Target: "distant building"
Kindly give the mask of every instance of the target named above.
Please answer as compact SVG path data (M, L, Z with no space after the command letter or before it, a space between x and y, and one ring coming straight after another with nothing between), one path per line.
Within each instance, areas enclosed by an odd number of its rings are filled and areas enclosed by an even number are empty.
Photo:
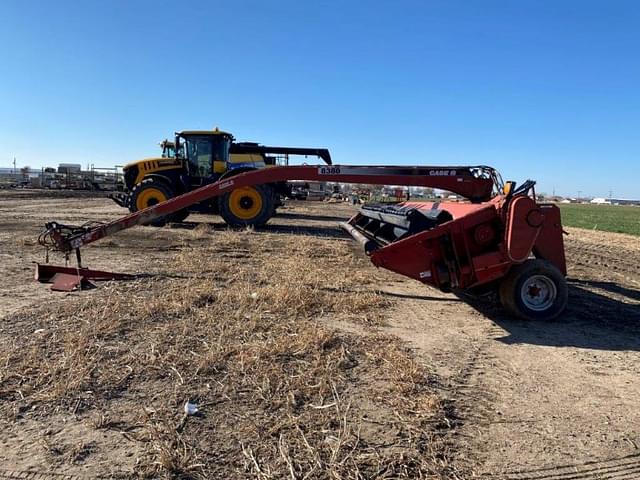
M614 198L610 199L610 202L615 205L631 205L640 206L640 199L617 199Z
M82 169L81 165L79 164L61 163L58 167L58 173L65 174L77 174L81 173Z
M382 190L382 198L394 198L399 201L408 199L407 198L409 190L408 187L400 186L384 186Z
M592 204L611 205L611 201L607 199L598 197L597 198L593 198L590 202Z

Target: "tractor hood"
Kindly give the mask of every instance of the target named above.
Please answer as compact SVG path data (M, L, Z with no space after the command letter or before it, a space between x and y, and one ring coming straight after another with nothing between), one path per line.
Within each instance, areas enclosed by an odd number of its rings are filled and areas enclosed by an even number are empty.
M123 170L125 171L135 166L140 166L141 164L150 167L159 167L174 166L178 167L182 165L179 159L172 158L156 157L151 157L143 159L134 161L128 163L123 166Z

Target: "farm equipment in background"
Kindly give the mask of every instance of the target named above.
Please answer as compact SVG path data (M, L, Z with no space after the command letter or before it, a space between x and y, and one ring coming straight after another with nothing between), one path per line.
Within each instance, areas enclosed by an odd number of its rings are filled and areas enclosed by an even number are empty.
M330 166L331 158L328 149L266 146L250 142L234 142L234 137L229 133L217 129L210 131L177 131L174 143L168 140L161 141L162 157L147 159L127 164L123 168L127 192L110 194L110 198L131 212L135 212L206 185L248 171L276 166L279 156L288 160L289 155L317 156ZM263 225L272 217L283 196L291 196L291 186L285 181L272 184L266 187L252 186L219 199L212 199L191 205L154 222L154 226L160 226L167 222L182 222L192 212L220 214L230 226Z
M63 252L67 261L74 250L78 265L74 273L69 273L69 267L37 266L36 277L53 283L56 289L80 288L89 279L104 279L106 272L98 272L81 267L80 247L130 227L151 224L195 205L220 199L223 205L236 196L250 190L265 198L272 198L272 185L293 180L430 187L449 191L468 199L469 203L424 203L408 202L392 206L366 206L341 226L361 243L374 264L446 291L474 292L491 289L499 291L502 303L511 312L527 319L549 319L558 315L567 304L566 267L559 209L555 206L535 202L534 181L528 181L516 189L513 181L503 184L499 174L491 167L431 167L331 166L293 166L256 169L242 172L150 206L108 223L68 226L55 222L48 222L38 241L45 247ZM231 136L221 133L221 149L215 152L217 162L228 158Z

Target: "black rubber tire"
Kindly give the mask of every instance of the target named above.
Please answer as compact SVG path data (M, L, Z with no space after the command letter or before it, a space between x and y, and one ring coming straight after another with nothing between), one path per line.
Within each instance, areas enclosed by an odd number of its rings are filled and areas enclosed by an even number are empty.
M274 193L273 188L268 185L253 185L252 187L258 192L261 198L262 205L258 213L249 219L244 219L237 216L233 213L230 205L230 201L232 192L229 192L220 197L219 204L219 213L227 225L234 227L241 227L252 226L257 227L262 226L267 223L274 213Z
M279 193L278 194L274 188L272 188L273 194L273 204L271 216L272 217L277 215L277 211L278 207L283 206L284 206L284 203Z
M568 299L568 289L565 277L554 265L547 261L539 259L530 259L519 265L514 266L500 284L499 289L500 300L505 309L511 314L527 320L552 320L562 313L566 307ZM522 294L524 284L535 276L540 277L540 281L552 283L555 288L555 295L551 294L548 307L541 306L540 310L530 308Z
M171 222L178 223L184 222L189 215L190 213L187 209L183 209L171 215Z
M128 208L131 213L138 211L137 201L139 196L146 190L153 188L163 193L167 200L175 196L175 192L168 182L154 177L144 179L133 187L128 199ZM148 225L159 227L164 226L166 223L181 222L185 220L189 214L188 210L184 209L172 214L154 220ZM147 207L159 203L157 202L148 202Z

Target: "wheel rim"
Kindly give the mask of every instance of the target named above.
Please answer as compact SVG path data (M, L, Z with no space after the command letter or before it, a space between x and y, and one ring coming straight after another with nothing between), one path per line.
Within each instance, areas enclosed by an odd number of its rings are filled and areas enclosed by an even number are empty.
M229 198L229 207L231 212L234 216L243 220L248 220L258 216L263 206L262 196L254 187L242 187L232 191Z
M529 309L535 311L543 311L549 309L555 302L557 295L557 289L555 283L549 278L543 275L533 275L525 280L521 288L520 296L525 306Z
M160 190L156 188L150 187L152 188L147 188L140 192L136 200L136 206L138 210L141 210L156 204L166 201L167 199L166 195Z

